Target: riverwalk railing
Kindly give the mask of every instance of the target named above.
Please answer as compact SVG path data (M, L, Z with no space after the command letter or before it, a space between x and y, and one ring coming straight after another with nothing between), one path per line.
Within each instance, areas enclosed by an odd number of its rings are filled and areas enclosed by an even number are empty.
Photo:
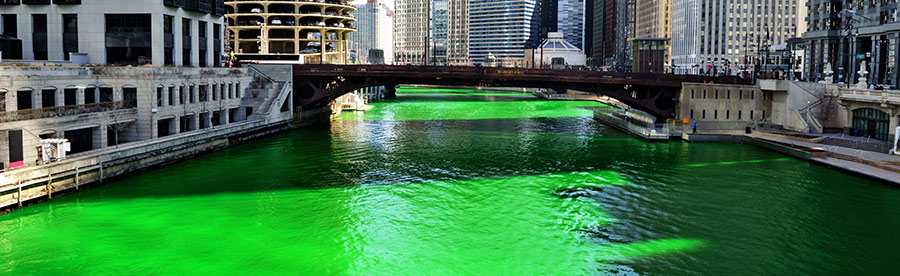
M39 108L0 112L0 123L27 120L75 115L87 113L102 112L123 109L136 108L136 101L112 101L106 102L87 104L63 106L59 106L44 108Z

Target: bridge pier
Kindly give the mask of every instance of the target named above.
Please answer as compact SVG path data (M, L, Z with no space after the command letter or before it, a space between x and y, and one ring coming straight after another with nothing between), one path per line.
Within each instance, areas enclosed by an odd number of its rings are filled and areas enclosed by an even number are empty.
M397 91L396 86L392 85L388 85L386 86L385 87L384 94L384 98L396 98L397 96Z

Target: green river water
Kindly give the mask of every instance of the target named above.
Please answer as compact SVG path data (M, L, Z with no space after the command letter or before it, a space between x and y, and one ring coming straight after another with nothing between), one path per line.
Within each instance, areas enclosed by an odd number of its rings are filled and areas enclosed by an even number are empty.
M541 101L524 94L493 91L399 89L400 98L377 103L366 113L345 113L328 126L307 128L271 136L22 209L0 216L0 274L7 275L786 275L900 275L900 189L746 145L672 142L649 144L599 124L590 117L592 102Z

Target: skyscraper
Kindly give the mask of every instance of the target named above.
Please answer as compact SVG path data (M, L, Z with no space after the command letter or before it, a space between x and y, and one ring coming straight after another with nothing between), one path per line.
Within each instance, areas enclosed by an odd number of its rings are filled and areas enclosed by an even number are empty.
M356 5L357 9L355 15L358 21L358 28L356 33L351 33L349 37L350 43L349 48L356 51L360 62L365 63L371 62L368 58L369 50L374 49L379 49L384 51L384 62L388 64L393 63L393 13L386 5L375 0L368 0L367 4Z
M671 39L671 10L672 0L637 0L636 18L635 25L635 37L642 38L654 38ZM667 65L670 63L668 55L671 51L671 44L669 40L666 44L666 48L667 56L664 58Z
M448 39L447 53L449 65L470 65L471 63L468 57L468 41L469 36L468 19L468 8L469 0L449 0L448 15L448 29L447 33Z
M428 0L395 0L394 12L394 59L395 63L408 64L424 64L426 60L425 52L426 36L428 35L429 23Z
M564 39L580 49L584 50L585 14L585 0L557 0L557 31L563 33Z
M494 55L502 66L524 66L525 49L534 49L538 40L538 13L536 0L511 0L502 2L490 0L469 0L469 54L472 61L476 64L481 64L488 54Z
M750 60L753 54L766 46L787 44L787 40L796 36L797 24L797 0L748 0L744 2L732 2L713 0L681 0L673 3L672 14L672 60L676 73L687 74L711 73L737 74L743 70L751 70Z

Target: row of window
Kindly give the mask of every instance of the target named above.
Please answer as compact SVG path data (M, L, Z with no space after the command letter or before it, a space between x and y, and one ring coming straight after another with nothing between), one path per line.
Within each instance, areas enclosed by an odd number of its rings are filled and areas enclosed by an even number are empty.
M157 87L156 94L156 106L161 107L163 106L182 105L186 103L191 103L213 101L238 98L242 97L241 93L240 82L236 83L230 83L194 85L181 85L177 87L177 97L178 101L176 104L176 86L174 85Z
M32 88L21 88L16 91L16 110L27 110L37 108L49 108L61 106L72 106L82 104L92 104L110 102L115 100L113 86L88 86L81 91L81 100L80 104L78 100L79 89L75 87L70 87L63 89L62 97L60 100L57 87L46 87L37 92ZM137 92L136 88L129 86L121 88L122 100L129 102L129 106L136 104ZM0 90L0 112L6 111L5 105L7 92Z
M743 110L737 110L736 113L732 113L731 110L724 110L724 120L732 120L732 114L736 114L736 120L743 120L743 114L744 116ZM766 119L766 111L764 110L761 111L761 117L758 118L754 116L754 110L749 110L749 116L746 120L762 119ZM719 110L713 110L712 115L712 119L717 120L719 119ZM707 110L703 109L700 113L700 119L707 119ZM690 112L690 118L695 120L695 110L691 109ZM759 113L756 114L759 115Z
M743 100L745 94L742 89L737 91L738 100ZM731 99L731 90L724 90L724 99ZM692 99L696 98L698 93L696 93L695 89L691 89L690 96L691 100ZM720 99L720 94L718 89L715 89L713 95L714 99ZM750 90L749 97L750 100L755 100L755 90ZM702 92L702 99L707 99L708 96L705 88ZM765 93L762 93L762 99L765 101L766 97Z

